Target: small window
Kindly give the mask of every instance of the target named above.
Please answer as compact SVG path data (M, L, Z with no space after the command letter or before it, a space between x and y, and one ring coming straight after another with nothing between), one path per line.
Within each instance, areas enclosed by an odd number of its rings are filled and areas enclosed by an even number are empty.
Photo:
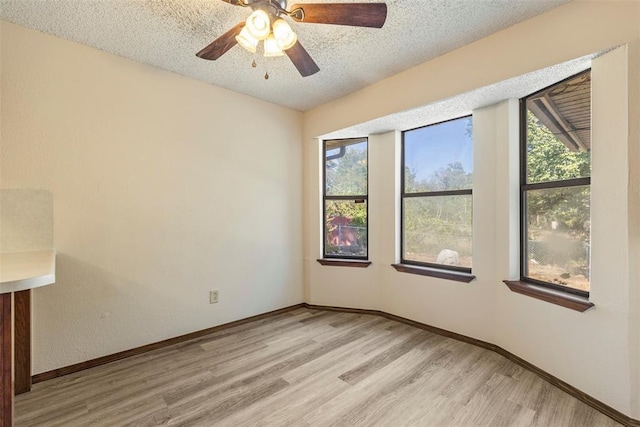
M471 273L472 263L472 177L473 167L472 144L472 117L468 116L403 132L402 152L401 237L401 263L412 264Z
M323 257L331 258L368 259L368 221L367 195L368 183L368 138L353 139L330 140L324 141L324 207L324 234Z
M590 285L590 189L591 161L591 84L590 71L586 71L526 97L521 100L521 242L522 248L521 279L527 281L587 297Z

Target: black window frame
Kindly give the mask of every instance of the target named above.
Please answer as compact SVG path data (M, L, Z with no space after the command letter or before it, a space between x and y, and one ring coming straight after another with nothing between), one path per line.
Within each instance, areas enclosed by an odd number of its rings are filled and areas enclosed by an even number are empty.
M369 181L369 137L356 137L354 138L339 138L323 140L322 145L322 192L323 196L322 201L322 255L323 259L351 260L369 260L369 205L368 201ZM327 231L326 206L328 200L344 200L348 201L353 200L356 204L361 200L366 204L366 212L367 222L366 233L367 247L365 256L355 255L356 256L347 255L327 254ZM326 171L327 163L327 143L335 141L355 141L348 145L366 142L367 146L366 155L367 162L366 191L367 194L361 195L327 195Z
M534 190L545 189L582 187L591 185L591 176L585 177L534 183L527 183L527 100L553 87L564 83L584 74L592 72L589 68L543 88L524 97L519 100L519 131L519 150L520 198L519 202L520 210L520 281L540 286L589 299L589 292L578 289L552 283L529 277L525 275L528 265L527 261L528 247L527 212L527 203L526 192ZM591 205L589 208L591 213Z
M405 198L431 197L445 196L472 195L472 207L473 205L473 188L469 189L435 191L408 193L405 190L405 134L409 132L454 121L473 117L472 114L462 116L402 131L401 146L401 169L400 176L401 180L400 203L400 264L412 265L440 270L446 270L472 274L472 267L464 267L433 263L422 262L413 260L404 259L404 216L404 202ZM472 237L473 235L473 216L472 218Z

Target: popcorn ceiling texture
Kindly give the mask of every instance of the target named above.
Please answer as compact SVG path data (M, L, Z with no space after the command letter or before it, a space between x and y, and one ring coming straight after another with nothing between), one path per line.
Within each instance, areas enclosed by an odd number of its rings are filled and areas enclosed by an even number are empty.
M403 111L329 133L320 137L326 139L359 137L363 135L379 134L394 130L407 130L440 122L453 118L471 114L473 110L495 104L507 99L518 99L530 94L589 68L592 59L600 53L589 55L529 73L515 78L509 79L414 109Z
M0 0L0 18L14 23L97 48L115 54L297 110L305 111L340 97L541 13L568 2L563 0L387 0L388 16L384 27L380 29L297 23L292 24L301 42L320 67L320 73L303 79L286 56L275 58L256 57L258 68L251 68L252 55L237 45L217 61L207 61L196 57L195 53L248 16L248 9L231 5L219 0ZM298 0L289 2L301 4L310 1ZM267 70L270 76L269 81L263 78Z

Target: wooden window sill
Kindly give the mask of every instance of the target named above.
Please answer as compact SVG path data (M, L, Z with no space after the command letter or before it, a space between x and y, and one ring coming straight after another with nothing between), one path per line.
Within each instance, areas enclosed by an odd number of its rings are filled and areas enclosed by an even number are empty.
M469 273L453 271L441 269L403 264L390 264L399 272L414 274L439 278L448 280L452 280L461 282L468 283L475 279L475 275Z
M511 291L535 298L544 301L578 311L583 312L594 306L593 302L589 302L587 298L570 294L527 282L518 280L514 281L504 280L503 282L508 286Z
M336 259L320 258L322 259L317 259L317 262L324 266L332 266L347 267L366 268L371 265L371 261L365 260Z

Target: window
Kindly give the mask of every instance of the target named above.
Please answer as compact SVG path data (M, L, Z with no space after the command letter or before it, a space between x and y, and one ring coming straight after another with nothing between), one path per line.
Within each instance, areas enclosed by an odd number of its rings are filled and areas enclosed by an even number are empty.
M590 71L586 71L526 97L521 100L521 252L521 280L584 296L589 293L590 244L591 102L591 82Z
M473 168L472 145L472 117L468 116L403 132L402 150L401 235L401 263L471 273L472 263L472 174Z
M368 163L368 138L353 139L330 140L324 141L324 189L323 193L324 205L324 234L323 257L331 258L367 259L368 255L367 245L368 235L367 183Z

